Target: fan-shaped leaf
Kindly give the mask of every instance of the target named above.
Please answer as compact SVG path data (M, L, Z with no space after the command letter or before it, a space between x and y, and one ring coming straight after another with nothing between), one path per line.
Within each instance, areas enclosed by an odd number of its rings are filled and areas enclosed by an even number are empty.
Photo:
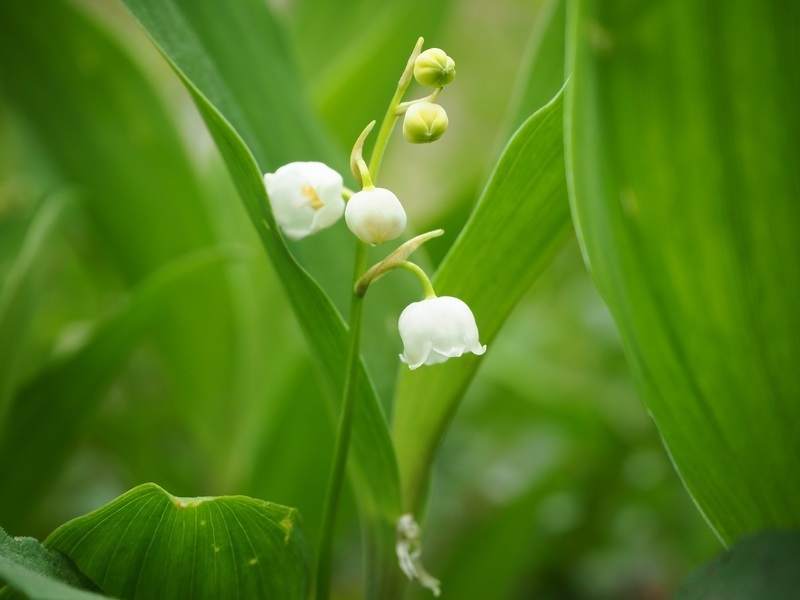
M131 490L100 509L62 525L45 540L45 546L63 552L88 576L109 594L132 599L206 598L304 600L308 593L310 570L309 558L301 525L294 509L243 496L180 498L171 495L155 484L144 484Z

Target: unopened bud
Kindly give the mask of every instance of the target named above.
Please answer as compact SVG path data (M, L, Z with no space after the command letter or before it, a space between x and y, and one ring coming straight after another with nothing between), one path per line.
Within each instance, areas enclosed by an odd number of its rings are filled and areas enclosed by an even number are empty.
M421 53L416 59L414 66L414 78L421 84L429 87L436 88L444 86L450 83L454 78L456 74L454 60L447 55L444 51L438 48L431 48Z
M449 122L446 112L440 105L429 102L417 102L408 107L403 122L403 135L410 143L430 143L440 138L447 128Z

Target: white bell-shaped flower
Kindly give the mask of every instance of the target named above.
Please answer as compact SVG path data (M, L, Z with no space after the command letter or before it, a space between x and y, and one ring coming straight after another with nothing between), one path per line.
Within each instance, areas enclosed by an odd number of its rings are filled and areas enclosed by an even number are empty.
M430 298L411 304L404 309L399 318L398 328L404 347L404 352L399 358L413 370L424 364L429 365L440 363L468 352L481 356L486 350L486 346L480 344L478 329L472 311L462 300L453 297L444 296Z
M343 179L341 175L323 163L317 162L293 162L279 168L275 173L264 174L264 179L275 219L287 237L296 240L300 239L332 225L342 216L345 206L342 196L343 186Z
M399 237L405 229L407 218L402 205L395 194L386 189L373 187L362 190L353 195L347 203L345 211L345 220L350 230L362 241L372 245L376 245Z

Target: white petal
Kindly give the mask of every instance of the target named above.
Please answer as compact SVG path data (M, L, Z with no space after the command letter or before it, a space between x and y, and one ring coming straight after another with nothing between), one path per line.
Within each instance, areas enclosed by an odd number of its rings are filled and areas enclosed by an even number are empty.
M409 354L409 344L404 349L404 354L400 354L401 361L408 365L411 370L415 370L416 369L424 364L434 364L430 362L432 355L437 353L432 352L431 342L423 341L419 347L416 346L412 347Z

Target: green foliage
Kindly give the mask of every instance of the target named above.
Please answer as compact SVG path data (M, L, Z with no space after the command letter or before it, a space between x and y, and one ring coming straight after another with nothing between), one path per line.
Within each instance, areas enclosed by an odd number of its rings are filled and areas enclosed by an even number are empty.
M683 1L645 6L632 2L574 2L571 7L572 73L566 124L574 216L591 272L618 325L638 388L691 495L722 540L729 543L745 534L767 528L800 526L800 480L792 475L800 464L800 390L793 366L800 349L800 273L795 265L800 252L800 209L799 136L800 75L792 65L800 45L791 19L785 19L781 3L720 2L710 5Z
M440 266L433 282L438 294L460 297L471 307L480 326L481 342L490 344L507 316L566 239L570 226L564 171L562 136L562 98L561 94L530 118L512 138L500 159L468 223ZM406 510L417 511L421 508L433 455L480 361L478 356L467 356L432 369L411 372L404 370L399 381L393 423L394 435L404 486Z
M263 33L274 26L263 4L248 0L237 5L237 9L209 19L201 19L195 8L187 11L180 2L166 3L143 0L128 0L126 4L159 46L189 89L229 169L250 217L283 284L333 399L339 402L344 384L346 354L346 329L342 318L325 292L297 262L279 231L271 211L262 178L263 171L277 164L258 140L269 139L284 161L303 157L282 142L278 145L273 138L288 123L301 129L293 131L292 139L304 143L304 157L319 151L320 136L305 112L293 112L299 104L291 94L259 95L253 79L235 66L249 55L254 66L262 55L281 56L272 45L281 40ZM358 399L355 407L351 454L359 500L369 513L374 534L380 540L373 555L376 576L393 567L392 535L394 523L399 515L399 486L393 450L386 423L370 378L362 366L358 380ZM261 80L266 89L298 89L291 74L287 75L283 61L263 65ZM326 277L339 274L339 281L348 281L346 263L330 263L330 255L319 250L313 262L325 265ZM181 52L187 39L195 40L192 53ZM210 63L230 67L211 72L205 67ZM252 115L268 115L269 123L254 121ZM306 130L315 132L306 136L296 134ZM248 98L258 102L247 104Z
M0 478L4 483L4 492L0 498L0 512L10 519L18 518L30 512L31 497L36 497L50 484L62 467L68 451L74 446L85 424L95 412L98 404L132 350L144 327L155 319L185 286L188 281L231 256L230 251L208 250L194 253L163 267L139 284L119 307L96 325L85 341L71 353L53 362L31 382L20 388L0 434L0 456L9 458L0 462ZM11 458L20 455L26 457L24 461ZM30 435L31 431L39 432L37 436Z
M74 185L81 223L72 229L72 244L80 254L97 290L90 300L105 309L111 296L122 297L132 287L171 261L220 243L206 197L187 157L173 121L149 81L105 31L68 4L46 2L24 6L6 2L0 8L5 29L0 39L0 85L30 132L47 150L43 153L56 175L55 190ZM231 359L239 340L232 328L239 309L225 265L220 260L200 276L184 280L169 304L156 314L149 330L171 390L171 403L179 414L190 415L185 426L200 438L211 424L230 423L230 413L216 399L231 392L241 368ZM61 387L64 412L73 415L71 427L80 427L87 414L82 411L70 412L69 404L88 403L78 388ZM74 307L68 315L73 319L96 320L104 311ZM218 434L212 455L222 457L228 441ZM84 387L95 384L86 374L73 379ZM212 471L222 472L224 460L210 462ZM151 429L151 424L141 423L139 435ZM11 455L4 453L0 462L12 462ZM40 486L52 484L42 475ZM32 503L23 501L26 511ZM231 351L221 355L219 348Z
M154 484L144 484L133 489L102 508L62 525L45 540L45 546L62 552L107 593L124 598L244 598L305 599L308 593L310 565L308 551L300 521L294 509L243 496L181 498L173 496Z
M635 3L630 0L499 0L493 3L393 1L369 3L155 0L33 0L0 3L0 522L8 529L42 536L70 518L46 543L0 537L0 575L18 594L40 599L90 596L44 566L54 560L80 579L82 571L111 595L132 597L306 597L344 379L354 241L343 223L296 243L284 239L273 218L261 176L292 160L322 160L346 175L348 147L367 122L383 114L406 56L420 34L455 58L459 75L442 96L451 124L439 142L414 148L397 135L388 146L379 183L397 193L409 216L410 231L446 230L413 254L433 277L437 294L459 296L473 309L487 352L410 372L398 362L397 316L420 292L409 274L387 273L367 293L350 468L352 496L343 496L334 549L334 596L373 597L428 598L430 592L407 584L396 563L394 523L408 510L424 525L424 565L443 582L443 593L463 600L516 597L610 599L672 590L689 568L720 549L692 500L726 544L753 530L798 526L798 394L793 361L800 340L799 209L800 76L791 59L799 54L791 14L777 2ZM759 585L761 549L794 545L781 536L751 539L710 567ZM199 498L177 499L152 484L119 494L144 480ZM285 525L300 510L310 542ZM381 261L395 246L369 249L369 264ZM700 574L681 593L707 589ZM288 508L229 493L272 499ZM570 208L581 248L570 233ZM408 98L429 93L412 84Z
M399 57L407 55L413 42L420 36L433 41L452 8L452 0L443 0L433 3L422 0L389 1L379 4L363 0L334 4L323 0L302 0L292 5L289 26L294 41L293 48L320 116L345 153L351 148L355 136L370 120L379 118L395 88L399 74L395 66Z
M520 69L520 75L515 85L514 94L508 110L511 117L510 124L513 128L519 127L532 113L548 103L558 94L566 79L567 74L564 62L566 18L566 0L548 0L543 6L528 40Z
M749 600L759 598L768 598L772 600L789 600L796 597L800 584L800 571L796 568L800 561L800 534L796 531L767 531L742 538L732 548L692 573L685 583L674 596L674 600L710 600L723 597L727 600Z
M36 288L37 262L41 260L44 248L56 233L60 218L65 208L64 201L56 199L42 207L31 225L14 264L10 267L6 278L0 291L0 425L4 422L9 406L13 400L13 389L19 382L15 381L20 367L19 362L23 355L18 350L19 340L25 337L37 300Z
M35 539L24 537L11 537L0 527L0 583L4 580L8 586L0 589L0 598L7 598L21 597L12 590L24 593L26 597L32 600L97 600L108 597L93 592L99 590L69 559L59 552L46 549Z

